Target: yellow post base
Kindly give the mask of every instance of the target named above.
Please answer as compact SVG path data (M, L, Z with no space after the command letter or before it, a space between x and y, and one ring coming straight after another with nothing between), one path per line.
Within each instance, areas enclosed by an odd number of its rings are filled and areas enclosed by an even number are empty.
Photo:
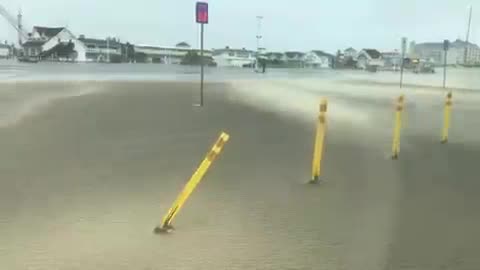
M441 144L447 144L448 143L448 139L443 139L441 142Z
M318 184L319 180L319 178L320 177L316 176L307 183L312 184Z
M398 160L399 156L397 152L396 154L392 155L392 160Z
M166 234L172 232L174 229L174 227L170 225L167 225L163 227L158 226L156 227L155 228L153 232L156 234Z

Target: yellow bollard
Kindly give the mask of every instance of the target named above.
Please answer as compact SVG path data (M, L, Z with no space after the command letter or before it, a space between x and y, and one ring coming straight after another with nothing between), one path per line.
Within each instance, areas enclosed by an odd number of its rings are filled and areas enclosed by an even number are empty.
M392 150L392 159L398 159L399 154L400 150L400 140L401 136L402 120L402 115L404 108L404 95L400 95L396 101L395 112L395 123L393 135Z
M444 110L444 123L442 133L442 138L441 143L444 144L448 142L448 136L450 125L451 116L452 104L452 94L453 93L449 92L446 97L446 100Z
M229 140L229 135L223 132L222 132L214 145L185 186L182 191L178 196L169 210L162 220L162 223L154 229L154 233L164 233L169 232L174 229L171 224L173 220L180 210L185 203L188 198L202 179L205 174L213 162L216 158L221 152L223 148L225 143Z
M320 104L320 111L317 124L313 155L312 168L312 178L309 183L318 183L321 172L321 164L323 153L325 136L326 132L326 115L328 102L327 99L323 98Z

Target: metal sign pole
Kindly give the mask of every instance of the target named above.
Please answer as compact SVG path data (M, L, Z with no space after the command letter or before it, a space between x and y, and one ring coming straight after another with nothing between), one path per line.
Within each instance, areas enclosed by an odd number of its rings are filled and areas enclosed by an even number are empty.
M204 25L202 22L201 27L201 33L200 50L200 54L201 72L200 93L200 106L203 106L204 102Z
M404 66L406 51L406 46L407 40L406 38L402 38L402 53L401 66L400 83L400 88L404 87L403 86L403 80Z
M444 66L443 81L443 88L446 88L446 77L447 61L447 54L448 50L445 50L444 55Z
M449 47L450 45L449 40L444 40L443 44L444 50L444 66L443 83L443 88L446 88L446 75L447 63L447 59Z
M204 2L197 2L196 5L196 22L201 25L200 26L201 31L200 36L200 64L201 68L200 75L200 100L199 105L201 108L204 104L204 48L204 25L209 23L208 22L208 3Z
M404 55L402 55L401 69L400 84L400 88L404 87L403 86L403 81L404 65Z

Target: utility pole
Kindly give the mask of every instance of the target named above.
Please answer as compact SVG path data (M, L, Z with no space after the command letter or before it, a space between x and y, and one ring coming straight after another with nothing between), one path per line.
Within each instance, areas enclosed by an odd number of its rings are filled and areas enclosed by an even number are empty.
M110 51L109 47L110 49L109 42L110 38L108 36L106 40L107 46L107 63L110 63Z
M261 34L261 28L262 24L263 16L258 16L256 17L257 21L257 33L256 37L257 45L257 54L255 68L256 69L258 68L260 55L261 45L261 40L263 37Z
M467 64L468 56L469 40L470 32L472 17L472 6L470 6L469 13L468 28L467 26L466 42L464 58L464 65L466 65Z

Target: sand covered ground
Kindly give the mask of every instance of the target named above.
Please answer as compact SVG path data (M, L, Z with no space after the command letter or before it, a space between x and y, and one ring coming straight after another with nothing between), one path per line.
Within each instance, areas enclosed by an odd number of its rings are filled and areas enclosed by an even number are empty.
M400 160L391 162L389 155L392 121L392 99L402 91L380 84L356 84L310 80L240 80L207 84L206 107L192 107L198 100L198 84L186 82L23 82L2 84L0 93L3 106L0 130L0 268L8 269L282 269L477 269L480 265L480 233L478 162L480 158L480 124L477 94L466 91L457 93L450 144L440 146L441 113L444 95L441 89L413 86L407 94L407 113ZM222 130L232 135L224 151L174 222L177 230L172 235L162 236L152 234L153 229ZM329 128L321 184L313 186L305 184L309 179L316 110L320 96L330 97ZM23 95L29 99L16 100Z

